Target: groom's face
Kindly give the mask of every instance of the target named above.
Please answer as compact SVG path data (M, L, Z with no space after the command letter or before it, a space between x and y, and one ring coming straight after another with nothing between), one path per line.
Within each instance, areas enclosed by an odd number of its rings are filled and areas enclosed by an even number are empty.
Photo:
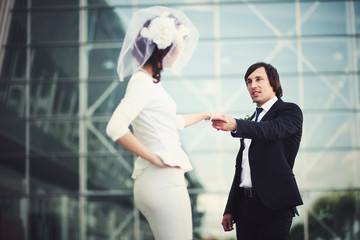
M271 99L276 95L271 85L267 75L264 67L259 67L261 68L258 68L247 77L246 83L248 90L252 99L257 104L258 108Z

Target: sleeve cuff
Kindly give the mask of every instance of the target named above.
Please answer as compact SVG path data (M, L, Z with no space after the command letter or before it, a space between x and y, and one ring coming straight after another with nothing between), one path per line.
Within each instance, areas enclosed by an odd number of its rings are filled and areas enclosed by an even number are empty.
M176 115L175 120L175 122L177 130L183 130L185 127L185 120L183 116L184 115Z
M237 131L237 119L235 119L236 123L235 128L234 130L230 130L232 131L230 132L235 134Z
M111 138L113 142L115 142L120 138L130 131L129 128L122 128L122 129L118 127L114 127L114 124L108 124L106 128L106 134Z

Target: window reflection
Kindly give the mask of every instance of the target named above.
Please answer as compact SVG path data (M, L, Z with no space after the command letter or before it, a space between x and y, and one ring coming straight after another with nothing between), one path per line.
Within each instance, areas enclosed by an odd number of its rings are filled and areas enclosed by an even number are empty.
M87 5L79 7L80 2L71 0L15 0L7 18L0 19L0 133L0 239L153 239L148 224L133 204L131 175L134 156L105 136L105 127L110 115L125 93L127 82L119 83L116 71L118 56L130 17L136 8L147 7L149 2L140 0L135 6L127 1L93 0L84 1ZM224 112L238 118L252 114L253 106L242 78L248 66L257 61L268 61L278 68L284 92L284 100L298 103L304 112L304 129L300 152L294 169L306 204L299 208L300 217L294 219L293 232L300 239L304 239L304 232L309 234L310 239L335 237L316 233L342 228L336 233L338 237L359 237L359 232L354 226L360 222L358 205L359 193L359 92L359 57L355 49L359 44L359 1L258 1L246 2L234 0L215 3L206 0L196 5L181 0L172 2L156 0L152 4L174 7L184 11L199 29L200 41L193 57L179 76L165 70L163 84L177 104L179 113L189 113L211 109ZM239 141L230 137L228 133L213 131L209 123L204 122L180 133L182 144L193 163L194 170L186 175L193 209L194 239L215 237L220 239L235 238L235 233L224 233L219 225L232 179ZM334 214L341 208L345 215L338 218L350 223L345 226L324 217L323 213ZM341 206L331 208L323 206ZM80 35L86 38L79 40Z
M29 199L29 239L54 239L58 240L65 239L79 239L79 231L78 202L76 198L69 197L65 195L55 197L34 197Z

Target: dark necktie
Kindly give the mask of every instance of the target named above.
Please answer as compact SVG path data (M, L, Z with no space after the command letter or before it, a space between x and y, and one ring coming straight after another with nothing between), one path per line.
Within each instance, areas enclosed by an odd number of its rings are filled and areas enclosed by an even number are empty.
M239 150L238 156L241 155L242 155L242 153L245 148L245 142L243 137L241 137L240 142L241 142L241 146ZM262 111L263 109L261 107L257 107L256 110L255 122L259 121L258 120L259 115ZM239 165L241 164L240 159L242 159L242 157L237 157L236 159L237 163L235 163ZM241 183L241 180L240 181Z
M260 113L261 113L263 109L261 107L257 107L256 109L256 113L255 122L259 121L258 120L258 117Z
M261 107L257 107L256 110L255 122L259 121L258 120L259 115L262 111L263 109ZM241 152L243 151L245 147L244 138L241 138L240 141L241 141L241 145L240 152Z

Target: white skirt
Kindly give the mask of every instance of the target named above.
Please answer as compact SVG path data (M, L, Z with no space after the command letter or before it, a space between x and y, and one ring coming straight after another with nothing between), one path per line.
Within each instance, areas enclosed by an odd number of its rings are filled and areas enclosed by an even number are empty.
M151 164L135 179L134 190L134 194L135 202L137 206L148 221L154 236L156 240L189 240L193 239L192 226L192 220L191 205L183 170L176 168L160 168L152 164Z

